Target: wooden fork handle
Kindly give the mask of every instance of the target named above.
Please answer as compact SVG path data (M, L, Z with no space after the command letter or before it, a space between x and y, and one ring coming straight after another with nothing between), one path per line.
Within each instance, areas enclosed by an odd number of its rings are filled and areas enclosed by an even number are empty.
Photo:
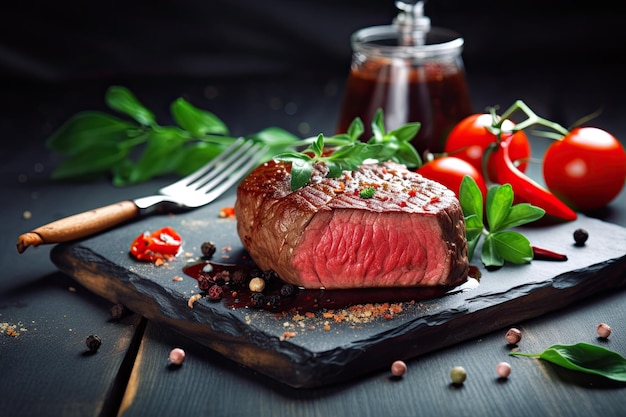
M121 223L130 220L139 214L139 210L133 201L127 200L74 215L58 220L33 230L18 237L17 248L18 252L22 253L30 246L37 246L41 244L59 243L73 240L89 236L108 229Z

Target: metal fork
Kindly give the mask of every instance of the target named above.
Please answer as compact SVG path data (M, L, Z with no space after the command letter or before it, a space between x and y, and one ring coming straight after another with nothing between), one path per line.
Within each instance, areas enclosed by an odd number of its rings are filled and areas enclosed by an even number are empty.
M65 242L89 236L108 229L135 218L160 212L174 212L194 209L210 203L219 197L244 176L258 163L267 150L267 146L240 138L210 162L193 173L177 181L158 190L158 194L120 202L70 216L45 225L19 236L17 244L18 253L22 253L30 246L44 244Z

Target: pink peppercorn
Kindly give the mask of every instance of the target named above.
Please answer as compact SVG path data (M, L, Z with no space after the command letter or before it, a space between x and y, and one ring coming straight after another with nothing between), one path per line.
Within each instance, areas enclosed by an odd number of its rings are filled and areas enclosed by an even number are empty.
M503 378L507 378L510 375L511 371L511 366L509 363L505 362L501 362L496 366L496 371L499 377Z
M183 349L179 348L176 348L172 349L169 355L169 360L171 364L178 366L182 365L183 362L185 358L185 352Z
M609 337L611 333L611 328L608 324L604 323L600 323L597 327L597 333L600 338L604 338L605 339Z
M512 328L507 331L505 338L508 344L513 345L519 343L522 337L522 334L520 330L516 328Z
M397 360L392 363L391 367L391 371L392 375L396 377L400 377L404 375L407 371L407 367L406 363L400 360Z

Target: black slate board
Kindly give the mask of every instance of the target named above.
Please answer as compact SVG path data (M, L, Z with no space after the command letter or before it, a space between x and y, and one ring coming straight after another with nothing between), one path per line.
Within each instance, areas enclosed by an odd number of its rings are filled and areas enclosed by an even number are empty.
M480 266L482 277L477 285L468 285L437 298L403 303L403 311L389 320L381 317L365 322L346 321L336 322L317 311L313 317L306 317L303 312L294 320L294 313L278 314L260 309L238 308L204 298L189 306L188 301L198 290L196 280L184 275L183 268L200 261L202 242L213 241L219 249L213 259L229 263L246 257L237 235L235 220L219 218L219 209L234 205L234 192L209 206L187 213L146 218L81 241L56 245L51 252L51 258L58 268L94 292L115 303L120 303L151 320L162 323L240 363L293 387L305 388L326 385L350 379L374 370L388 368L394 360L411 358L497 330L562 307L595 293L626 285L626 228L583 216L571 223L522 230L532 243L568 255L568 262L533 261L530 265L509 265L497 271L487 271ZM153 230L166 225L174 227L184 238L184 253L168 264L159 267L136 261L127 254L131 241L144 230ZM587 229L591 235L585 247L574 246L572 234L577 227ZM285 332L293 332L296 336L284 338ZM173 280L177 276L183 277L182 281Z

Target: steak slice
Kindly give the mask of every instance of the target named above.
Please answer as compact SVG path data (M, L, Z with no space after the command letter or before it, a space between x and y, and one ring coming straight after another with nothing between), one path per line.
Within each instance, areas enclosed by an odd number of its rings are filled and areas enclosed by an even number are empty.
M352 288L456 285L466 280L469 270L464 218L460 204L453 192L437 182L429 180L399 164L391 162L364 165L354 172L344 172L341 178L330 178L314 175L309 185L292 192L290 188L290 163L270 161L259 166L246 177L238 187L235 207L238 234L244 246L257 265L264 270L274 270L284 281L306 288L347 289ZM360 192L368 187L375 190L374 197L366 198Z

